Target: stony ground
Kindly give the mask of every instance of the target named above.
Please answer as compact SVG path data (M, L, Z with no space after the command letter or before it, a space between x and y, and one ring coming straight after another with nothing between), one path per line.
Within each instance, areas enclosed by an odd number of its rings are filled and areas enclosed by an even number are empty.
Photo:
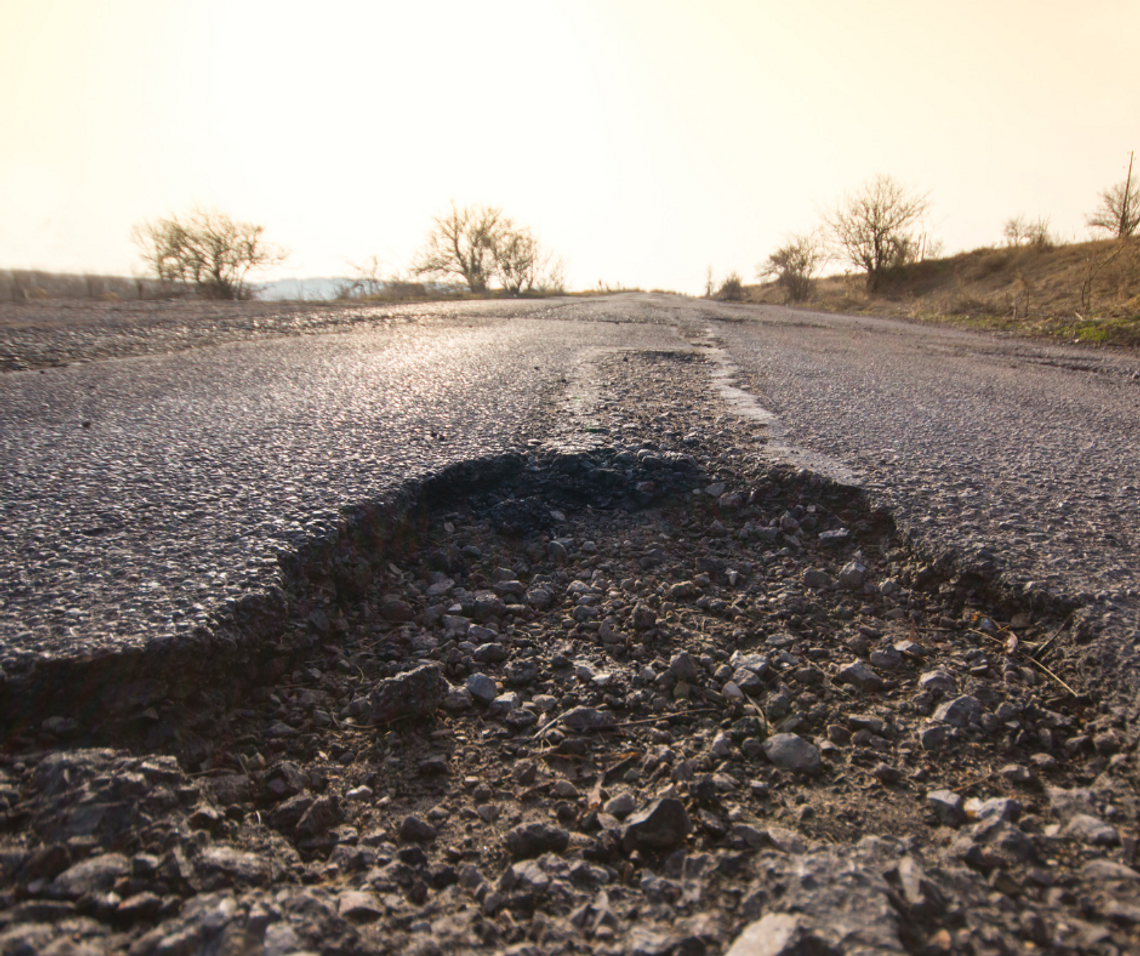
M350 516L337 540L288 566L281 593L243 626L274 642L206 685L140 676L97 713L39 715L8 738L0 769L3 833L0 849L0 953L581 952L653 954L1134 952L1140 944L1140 873L1135 869L1136 741L1123 712L1091 686L1082 648L1093 636L1083 610L1060 599L1033 603L1002 588L998 555L975 555L969 567L910 550L885 514L859 492L767 460L762 429L718 403L695 353L608 352L595 362L593 412L587 421L556 410L530 453L457 469L422 487L399 514Z

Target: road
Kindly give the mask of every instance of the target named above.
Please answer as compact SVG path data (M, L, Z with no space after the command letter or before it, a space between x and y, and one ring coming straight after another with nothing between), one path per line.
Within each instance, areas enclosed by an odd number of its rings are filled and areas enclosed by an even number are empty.
M695 350L708 362L710 389L692 400L740 399L769 437L767 450L862 484L889 507L920 547L969 555L985 549L1019 588L1045 589L1093 603L1120 645L1135 638L1140 563L1140 362L1135 355L1050 346L889 320L768 307L716 304L663 295L624 295L584 300L420 308L407 323L361 321L331 334L254 338L160 353L0 374L0 663L9 673L45 656L85 655L109 647L134 647L210 624L218 606L274 581L277 554L335 525L338 508L382 497L400 482L452 462L543 442L555 421L564 440L589 419L589 363L608 349Z

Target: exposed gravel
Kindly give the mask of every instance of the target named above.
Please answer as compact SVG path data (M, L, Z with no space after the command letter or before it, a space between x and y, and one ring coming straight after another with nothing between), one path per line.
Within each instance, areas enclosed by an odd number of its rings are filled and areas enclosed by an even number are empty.
M236 344L181 357L89 365L121 389L98 410L104 422L125 404L142 423L133 459L125 420L101 453L90 429L57 430L66 450L114 475L120 459L144 464L159 502L170 474L212 509L184 551L164 551L183 525L157 524L153 545L175 567L204 553L216 571L269 534L265 488L282 516L317 514L315 525L273 532L274 550L241 581L228 614L207 609L200 641L153 642L133 624L119 670L84 665L46 674L75 684L24 683L14 656L0 769L0 952L509 952L513 953L1132 952L1140 945L1140 873L1135 868L1137 742L1125 703L1102 687L1106 643L1130 620L1128 586L1080 596L1073 547L1027 588L1038 554L1017 548L1023 528L991 512L1048 470L1034 454L1004 465L928 437L933 407L899 415L884 407L864 437L895 434L897 488L872 475L866 492L772 460L812 453L823 468L866 473L865 458L828 431L846 409L848 358L823 385L812 370L829 359L834 327L775 353L740 326L708 323L711 308L646 296L625 310L657 325L559 323L609 316L605 303L573 304L546 320L436 319L413 335L396 328L316 340L259 342L256 363ZM400 392L441 366L467 376L445 400L472 402L446 452L357 427L380 420L424 427L420 409L401 411ZM163 473L157 452L198 400L212 404L186 424L237 486L255 477L263 491L237 500L262 521L245 527L194 480L193 455ZM925 456L980 471L978 530L956 528L943 488L917 463ZM771 423L720 399L712 383L725 347L754 383L780 381L761 398L782 417ZM36 467L16 526L69 491ZM24 404L4 424L46 461L43 420ZM52 525L41 525L32 567L70 560ZM103 585L56 583L46 571L40 585L87 607ZM149 560L134 527L83 536L117 541L132 562ZM153 417L172 369L185 369L187 396ZM74 659L84 623L48 635ZM388 376L382 398L359 387L379 367ZM296 502L277 490L297 461ZM99 485L90 477L76 514L87 515ZM1113 521L1130 529L1134 510L1120 498ZM253 407L267 380L292 383ZM38 613L32 602L7 605L13 619ZM1110 552L1106 563L1130 573L1129 554ZM892 380L927 374L916 358ZM95 549L74 559L77 573L99 559ZM451 381L423 386L420 405Z

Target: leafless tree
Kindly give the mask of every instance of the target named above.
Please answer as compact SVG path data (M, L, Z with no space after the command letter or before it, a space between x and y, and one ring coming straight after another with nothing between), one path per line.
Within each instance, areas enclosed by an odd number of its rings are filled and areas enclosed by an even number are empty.
M824 217L843 255L856 267L865 271L868 291L877 291L887 270L904 263L915 251L915 242L909 230L923 215L929 206L928 195L911 193L890 176L880 174L867 182L846 197Z
M1007 219L1003 226L1003 237L1007 246L1012 247L1020 246L1027 239L1028 221L1022 213Z
M387 282L382 275L382 265L378 256L374 255L361 264L349 263L353 273L351 279L342 282L337 290L337 298L352 299L379 297L386 291Z
M279 263L288 256L284 250L265 241L263 226L234 220L224 213L196 207L184 216L172 215L136 225L132 231L132 239L139 246L142 259L161 281L191 284L208 297L222 299L244 299L252 297L253 291L246 281L250 273Z
M462 278L473 293L485 292L496 271L495 250L506 222L501 209L489 206L466 206L459 209L453 201L448 212L435 218L424 247L412 269L419 275L454 275Z
M514 294L534 289L544 264L543 256L538 242L528 228L516 228L510 220L504 220L492 250L497 275L505 291Z
M800 302L808 300L814 290L814 276L829 258L823 238L818 232L792 236L785 244L769 256L766 264L758 267L757 276L762 279L775 276L777 285L783 288L788 302Z
M1131 237L1140 225L1140 187L1132 186L1132 160L1131 155L1126 180L1102 192L1100 203L1095 212L1086 219L1087 225L1091 227L1106 230L1121 239Z
M1034 221L1029 220L1025 215L1020 214L1007 220L1003 228L1003 236L1008 247L1029 246L1039 249L1051 249L1055 244L1055 240L1049 229L1049 219L1045 217L1039 217Z

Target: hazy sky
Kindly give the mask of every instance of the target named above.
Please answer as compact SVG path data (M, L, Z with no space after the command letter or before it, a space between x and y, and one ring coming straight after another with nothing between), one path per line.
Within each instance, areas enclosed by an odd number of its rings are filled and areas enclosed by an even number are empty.
M129 227L139 220L202 204L266 225L269 237L294 250L279 276L338 275L375 253L394 269L407 266L431 222L450 200L497 204L565 257L571 285L621 284L699 292L708 266L750 277L786 234L812 228L820 210L878 171L932 194L928 230L952 252L999 241L1004 220L1015 213L1047 217L1063 239L1085 237L1084 221L1100 190L1123 179L1129 150L1140 149L1140 82L1137 71L1139 0L651 0L460 0L319 0L0 0L0 266L125 273L139 269Z

